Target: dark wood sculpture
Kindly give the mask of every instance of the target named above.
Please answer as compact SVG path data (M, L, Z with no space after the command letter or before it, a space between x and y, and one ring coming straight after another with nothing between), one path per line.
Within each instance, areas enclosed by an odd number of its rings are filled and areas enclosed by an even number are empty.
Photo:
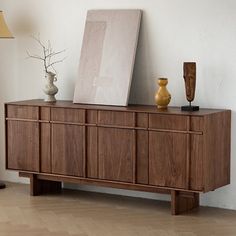
M189 105L187 106L183 106L180 108L184 111L198 111L200 107L196 106L192 106L191 104L194 99L195 95L196 81L196 63L194 62L184 62L183 68L184 72L184 79L185 83L186 97L189 102Z

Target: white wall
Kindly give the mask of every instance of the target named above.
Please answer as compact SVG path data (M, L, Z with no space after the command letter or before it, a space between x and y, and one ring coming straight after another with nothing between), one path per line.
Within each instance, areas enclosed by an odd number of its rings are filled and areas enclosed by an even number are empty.
M20 181L15 173L4 170L4 143L3 120L3 101L37 98L43 98L42 88L43 84L43 67L36 61L26 60L26 49L37 51L35 44L24 38L21 34L27 34L30 28L41 33L42 39L50 39L56 49L67 49L67 58L65 62L57 67L59 76L57 84L60 90L57 99L72 99L80 52L86 14L87 9L118 8L138 8L144 11L140 38L130 99L131 103L154 104L153 96L156 89L156 78L164 76L169 78L169 90L172 95L171 105L179 106L185 103L185 95L182 74L182 61L197 61L197 86L195 103L203 107L210 107L229 108L233 110L232 117L232 162L231 185L222 188L214 192L205 194L200 201L204 205L236 209L236 164L235 155L236 133L235 129L236 121L236 29L235 25L236 19L236 0L230 0L129 0L42 0L38 1L28 0L0 0L0 7L5 13L7 21L16 36L15 40L0 40L0 99L1 103L0 118L0 148L1 152L0 173L1 179L12 181ZM157 195L146 194L138 196L153 197ZM122 191L118 193L131 194Z

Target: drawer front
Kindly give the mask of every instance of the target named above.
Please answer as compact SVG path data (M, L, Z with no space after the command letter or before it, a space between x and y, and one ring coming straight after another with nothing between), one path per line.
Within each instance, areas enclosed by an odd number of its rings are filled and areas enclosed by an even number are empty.
M51 120L50 119L50 107L40 107L40 120L47 121Z
M136 116L136 126L140 128L148 128L148 114L146 113L137 113Z
M54 121L62 122L77 123L85 123L85 110L81 109L77 109L61 108L52 108L51 111L51 120Z
M12 105L7 105L7 118L11 118L26 119L38 120L39 116L38 111L38 107L34 106L30 106Z
M172 115L166 115L154 114L150 114L149 117L149 128L157 129L174 130L179 130L186 131L187 129L188 116Z
M91 124L97 124L97 111L95 110L87 110L87 114L86 117L87 115L86 119L86 123Z
M204 122L204 118L202 117L191 117L190 127L191 131L203 131Z
M108 125L121 126L134 127L135 123L135 114L131 112L124 112L106 111L99 111L98 114L98 124L103 125Z

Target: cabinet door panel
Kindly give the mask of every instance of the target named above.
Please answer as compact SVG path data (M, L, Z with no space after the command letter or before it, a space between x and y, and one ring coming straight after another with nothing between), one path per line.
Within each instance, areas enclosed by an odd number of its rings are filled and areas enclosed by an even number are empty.
M142 130L137 130L136 133L137 150L136 154L136 158L137 178L137 183L142 184L148 184L148 168L149 164L148 157L148 131Z
M203 146L203 135L197 135L193 134L192 136L191 134L191 143L190 150L191 154L190 171L190 188L193 190L203 190Z
M156 132L152 131L154 132L149 132L149 184L153 185L162 186L181 188L188 188L187 169L187 134L173 133Z
M40 136L41 158L41 172L46 173L51 173L51 155L50 134L50 130L51 128L49 123L41 123L40 126Z
M53 124L52 127L52 173L65 175L78 176L83 176L83 165L84 147L83 149L84 143L83 138L84 128L81 126L71 125L57 124Z
M35 122L12 121L8 121L7 124L7 168L12 169L39 172L39 124Z
M86 141L87 147L87 152L86 150L87 158L87 177L92 178L98 178L98 158L97 149L98 151L97 144L97 127L87 127L87 143Z
M134 140L133 131L124 129L106 128L98 128L98 137L99 171L99 178L103 179L128 182L133 182L133 150Z

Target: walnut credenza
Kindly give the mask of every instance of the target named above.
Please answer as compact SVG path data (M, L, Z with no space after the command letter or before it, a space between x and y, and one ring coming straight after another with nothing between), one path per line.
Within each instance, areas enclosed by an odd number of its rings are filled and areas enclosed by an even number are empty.
M16 170L20 172L20 176L30 178L31 195L38 195L50 191L58 191L61 187L61 182L70 182L82 184L88 184L125 189L171 194L171 204L172 214L178 214L199 206L199 193L211 191L230 183L230 156L231 110L202 109L196 112L183 112L178 108L170 108L165 111L159 110L154 106L135 106L121 107L74 104L69 101L59 101L54 104L48 104L40 100L29 100L31 101L14 102L5 104L6 128L6 168L10 170Z

